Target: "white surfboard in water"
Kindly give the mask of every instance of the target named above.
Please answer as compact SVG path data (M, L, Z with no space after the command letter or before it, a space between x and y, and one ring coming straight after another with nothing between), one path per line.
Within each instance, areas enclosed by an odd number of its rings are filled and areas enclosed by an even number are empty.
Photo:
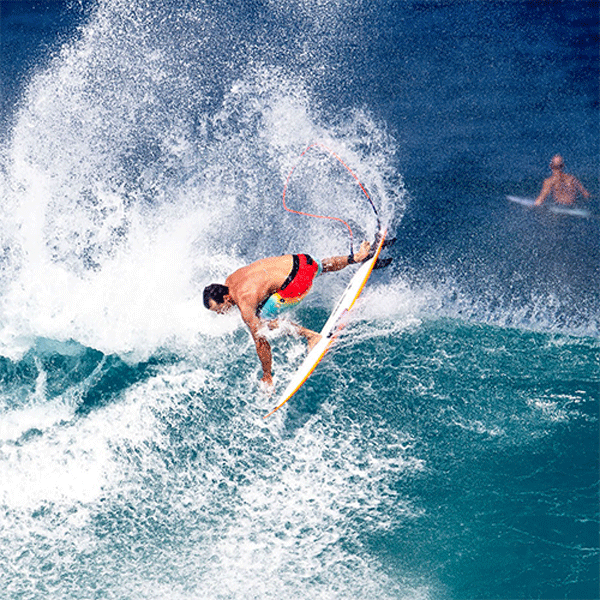
M589 218L593 215L586 209L564 206L553 204L548 205L543 203L540 208L544 208L556 214L561 214L585 218ZM535 203L535 199L521 197L508 194L507 199L514 203L529 207L534 207Z

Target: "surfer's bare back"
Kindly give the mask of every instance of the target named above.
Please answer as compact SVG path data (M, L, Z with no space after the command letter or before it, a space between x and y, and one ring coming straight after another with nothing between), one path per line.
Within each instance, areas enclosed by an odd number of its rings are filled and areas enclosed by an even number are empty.
M204 290L203 297L205 308L220 314L228 312L232 307L237 306L245 323L251 332L262 367L263 373L262 382L272 385L272 357L269 342L260 332L265 323L271 328L277 327L277 319L282 312L296 305L309 293L315 277L325 272L338 271L352 264L362 262L369 258L371 244L365 240L357 253L346 256L335 256L318 261L307 254L286 255L261 259L237 270L226 278L225 284L210 284ZM297 332L308 341L310 349L320 340L320 334L293 323Z
M551 193L557 203L565 205L570 205L574 204L579 192L587 199L590 195L589 193L575 176L564 172L564 162L562 156L556 155L551 159L550 167L552 171L552 175L544 181L541 192L535 201L535 206L541 205Z

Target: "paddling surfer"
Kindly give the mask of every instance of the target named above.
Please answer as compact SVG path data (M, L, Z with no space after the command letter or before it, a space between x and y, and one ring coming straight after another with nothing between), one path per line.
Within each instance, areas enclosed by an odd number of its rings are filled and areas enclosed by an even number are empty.
M272 385L272 358L270 344L260 330L266 323L271 330L277 326L277 319L282 312L298 304L310 291L314 278L325 272L338 271L352 264L362 262L369 258L371 244L365 240L356 254L326 258L321 261L314 259L307 254L287 255L265 258L237 270L226 278L225 285L212 283L204 289L203 300L206 308L222 315L235 306L239 309L243 320L250 330L263 371L262 382ZM321 339L320 334L293 323L297 332L308 341L309 350Z
M552 171L552 175L544 181L541 192L535 201L535 206L540 206L551 193L556 202L560 204L569 206L574 204L578 194L579 193L587 199L590 195L577 178L570 174L564 172L564 162L562 156L556 155L551 159L550 167Z

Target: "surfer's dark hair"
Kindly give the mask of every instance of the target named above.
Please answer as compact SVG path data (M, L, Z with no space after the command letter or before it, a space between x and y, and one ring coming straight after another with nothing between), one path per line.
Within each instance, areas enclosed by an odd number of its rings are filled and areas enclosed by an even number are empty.
M224 296L229 293L229 289L227 286L220 284L211 284L206 286L204 290L203 295L204 306L208 309L210 309L210 299L214 300L218 304L222 304L224 301Z

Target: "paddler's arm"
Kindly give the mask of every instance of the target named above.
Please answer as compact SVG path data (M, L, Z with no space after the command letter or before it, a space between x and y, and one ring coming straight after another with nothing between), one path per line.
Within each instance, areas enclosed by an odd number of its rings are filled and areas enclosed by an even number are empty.
M261 380L269 385L273 385L272 376L272 356L270 344L265 337L259 334L259 330L261 326L261 321L256 315L255 308L251 306L240 307L241 316L243 320L249 328L256 347L257 354L261 363L263 372L263 376Z
M575 186L584 197L585 199L589 199L591 194L587 191L579 180L575 178Z
M363 262L368 257L371 244L367 241L363 241L359 250L357 253L350 256L338 256L327 258L322 260L323 272L331 272L340 270L350 265L351 264Z
M552 189L553 180L551 176L545 180L539 195L538 196L535 201L534 206L540 206L545 200L550 193Z

